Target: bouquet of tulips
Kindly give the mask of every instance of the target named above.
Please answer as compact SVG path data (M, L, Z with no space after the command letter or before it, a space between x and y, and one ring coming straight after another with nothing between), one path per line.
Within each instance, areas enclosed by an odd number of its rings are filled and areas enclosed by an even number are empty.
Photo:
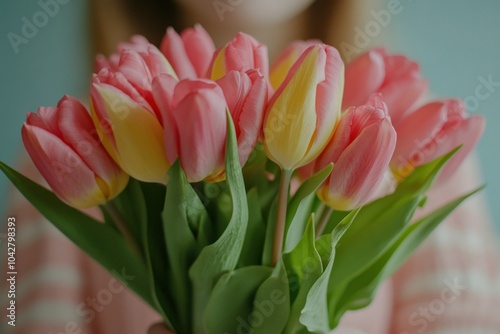
M178 34L169 28L159 50L140 35L118 46L116 55L98 57L90 89L89 111L81 102L65 95L55 107L40 107L37 113L29 113L21 132L26 149L53 192L37 184L2 163L0 168L35 207L70 239L118 278L123 270L135 278L126 284L162 315L165 323L174 333L327 333L337 326L345 311L363 308L371 302L380 283L397 269L429 234L469 193L414 221L413 212L425 205L427 189L443 184L479 140L485 124L481 116L468 117L460 100L425 101L427 85L416 63L400 55L391 55L377 48L359 56L345 68L337 49L314 41L297 41L288 47L269 70L267 48L246 34L239 34L218 51L204 29L198 26ZM81 210L98 206L101 210L99 218Z

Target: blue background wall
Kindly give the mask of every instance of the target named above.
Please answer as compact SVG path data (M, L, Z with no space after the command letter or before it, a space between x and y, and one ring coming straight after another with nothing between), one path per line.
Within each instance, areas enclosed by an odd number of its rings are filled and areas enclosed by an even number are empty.
M19 45L19 52L15 53L7 34L12 32L21 36L24 16L30 20L42 9L36 0L3 0L0 5L0 159L12 165L21 146L20 127L27 111L35 111L38 105L54 105L61 96L66 93L81 97L85 96L90 70L86 1L74 0L60 6L57 13L25 44ZM463 0L400 0L402 11L392 16L389 24L373 37L373 43L387 45L391 51L404 52L421 63L423 73L429 79L432 92L438 97L458 96L464 98L475 95L475 88L480 84L479 77L487 78L491 75L494 82L500 82L500 2L496 0L467 1ZM498 227L500 228L500 178L499 174L500 158L500 87L496 87L488 98L480 101L476 109L470 112L485 114L488 123L486 133L478 148L484 174L488 187L486 191ZM4 212L5 192L7 181L3 174L0 178L0 214ZM371 21L369 12L387 8L387 2L374 3L374 8L363 8Z

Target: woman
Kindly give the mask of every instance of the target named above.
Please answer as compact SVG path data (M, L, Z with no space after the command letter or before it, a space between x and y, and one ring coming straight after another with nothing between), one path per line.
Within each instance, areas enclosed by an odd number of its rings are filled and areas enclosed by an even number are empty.
M475 196L455 211L404 266L382 286L375 301L370 307L347 315L335 333L491 333L500 331L500 323L491 312L500 306L498 261L493 248L494 242L481 196ZM119 42L127 39L133 34L143 34L157 45L167 26L174 26L178 30L201 22L219 47L241 30L249 33L268 46L272 58L290 42L296 39L318 38L337 47L343 42L353 44L354 26L362 26L365 20L357 14L368 13L372 2L361 0L316 0L219 0L214 1L179 0L175 3L167 0L103 0L92 2L92 24L95 53L111 54ZM18 199L18 207L13 209L24 226L20 226L32 240L24 246L20 243L18 266L26 272L20 284L20 324L10 333L111 333L145 333L151 324L159 322L159 317L132 293L119 287L111 276L43 221L33 209L26 209L26 203ZM428 202L436 206L472 189L480 184L473 159L469 159L446 185L434 190ZM170 333L163 325L158 324L150 328L150 334ZM33 275L29 274L29 267L44 268Z

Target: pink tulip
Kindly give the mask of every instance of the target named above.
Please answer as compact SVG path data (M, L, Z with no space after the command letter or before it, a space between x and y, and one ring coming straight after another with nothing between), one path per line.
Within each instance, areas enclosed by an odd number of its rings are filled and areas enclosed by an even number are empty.
M325 167L330 163L335 163L332 173L318 191L318 196L329 206L337 210L351 210L363 205L374 198L387 170L396 144L396 133L390 121L386 107L380 96L376 95L369 99L369 105L349 108L343 115L332 139L318 158L312 163L300 170L302 176L307 177Z
M131 44L126 44L119 47L119 59L109 67L101 69L98 74L93 76L93 84L91 90L91 112L94 123L99 132L101 141L108 152L118 165L130 175L141 181L163 183L167 183L167 172L170 164L166 157L164 145L162 117L152 95L152 82L154 77L160 74L167 74L175 76L173 69L160 51L143 38L135 38Z
M227 104L222 90L215 82L204 79L185 79L178 83L170 75L161 75L155 78L153 85L154 96L164 118L164 133L166 153L169 161L174 162L178 158L189 182L198 182L204 180L210 182L218 181L224 178L224 160L227 123L226 116Z
M210 70L210 78L213 80L218 80L231 71L245 72L251 69L256 69L267 78L269 74L268 54L266 45L261 44L249 35L240 32L237 36L222 48L216 51L214 55Z
M125 188L129 177L122 171L108 154L99 141L96 130L86 108L77 100L67 95L61 99L56 107L40 107L37 114L29 112L22 130L23 143L36 166L56 195L69 204L78 208L87 208L102 204L116 196Z
M346 68L346 72L345 87L343 99L343 109L352 106L361 105L365 103L370 95L374 93L381 93L389 111L393 124L397 124L405 113L411 110L426 92L427 88L427 83L422 77L419 70L419 65L415 62L402 55L388 55L384 49L380 48L368 51L351 62Z
M179 36L173 28L169 27L161 43L161 50L172 66L179 79L193 78L203 78L208 76L208 71L215 49L214 43L211 38L201 25L195 25L195 27L183 31Z
M261 133L265 108L267 103L267 83L265 77L260 74L257 70L250 70L245 73L243 72L232 71L217 81L223 92L226 99L231 116L235 125L240 163L243 167L256 144L258 138Z
M454 155L441 172L439 179L442 182L449 178L478 142L484 130L485 122L483 117L476 115L467 118L464 104L459 100L454 99L428 103L403 118L396 128L398 139L391 165L397 177L403 178L413 171L415 167L431 161L449 152L460 145L464 146Z
M288 45L282 53L281 53L273 64L270 71L270 80L272 87L276 90L281 84L285 79L290 69L304 51L311 46L316 45L322 43L318 40L306 40L308 41L297 40Z

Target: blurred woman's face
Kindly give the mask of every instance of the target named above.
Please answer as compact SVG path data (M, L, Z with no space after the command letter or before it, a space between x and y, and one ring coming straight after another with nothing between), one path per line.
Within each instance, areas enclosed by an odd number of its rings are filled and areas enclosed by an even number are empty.
M305 10L315 0L176 0L183 9L195 15L200 22L206 22L223 24L229 26L242 26L271 25L283 22L293 18Z

